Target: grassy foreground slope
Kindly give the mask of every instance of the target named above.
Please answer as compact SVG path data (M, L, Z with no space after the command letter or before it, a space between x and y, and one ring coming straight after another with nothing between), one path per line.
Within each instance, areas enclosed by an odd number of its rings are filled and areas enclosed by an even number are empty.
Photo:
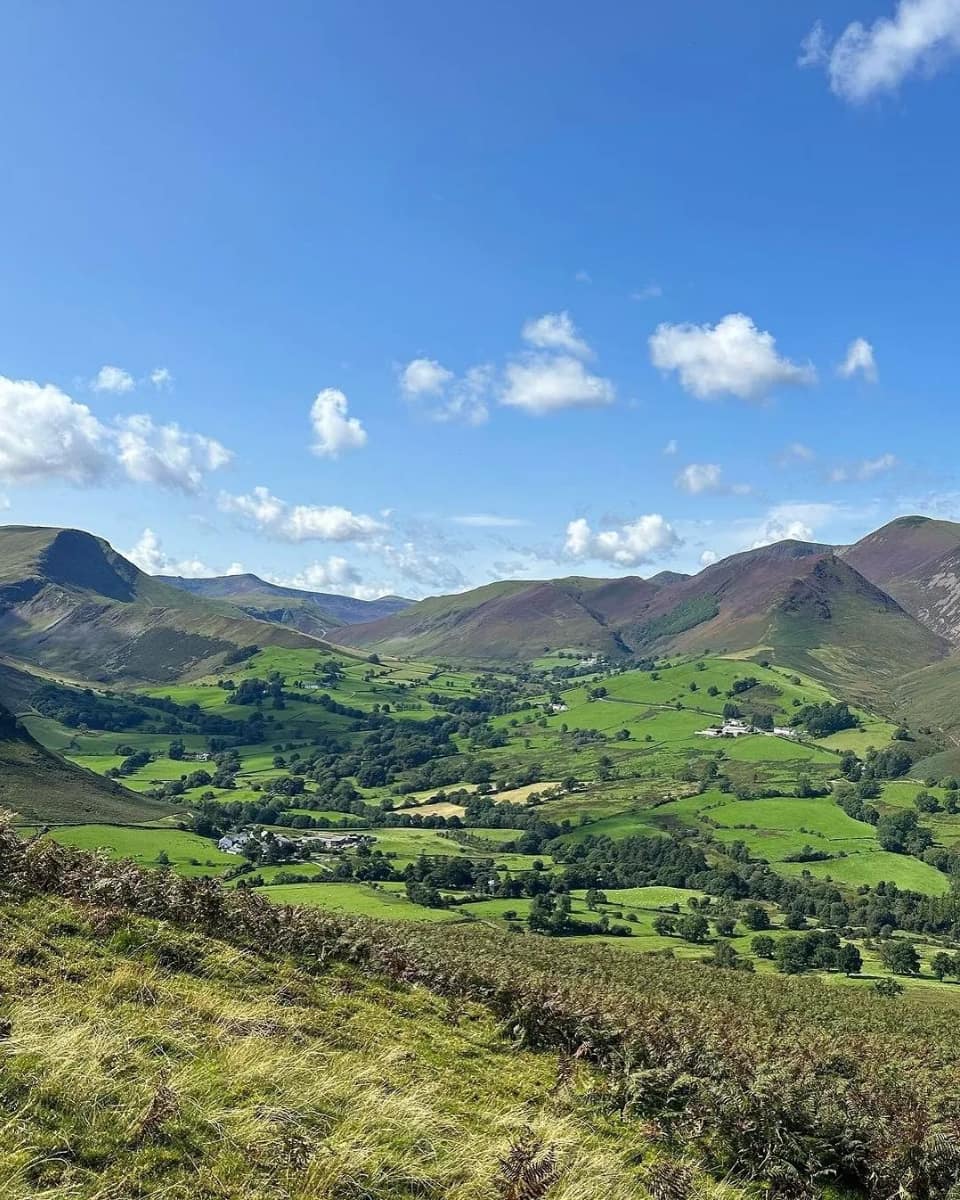
M696 964L672 963L462 927L390 926L270 903L254 893L107 862L41 840L28 846L0 826L0 888L8 898L0 973L4 1120L18 1122L2 1163L5 1196L96 1197L107 1195L336 1197L363 1200L392 1197L553 1198L710 1196L675 1164L655 1164L644 1151L639 1131L664 1151L683 1152L729 1183L766 1182L775 1195L855 1194L920 1200L946 1196L960 1180L960 1143L955 1101L960 1079L956 1008L856 996L801 980L772 980ZM502 1156L528 1176L504 1187L495 1180L496 1159L521 1120L535 1128ZM516 1058L497 1052L490 1016L515 1049ZM113 1172L114 1188L104 1191L103 1171ZM536 1162L550 1170L537 1182Z
M624 1123L591 1102L592 1071L560 1069L558 1055L512 1049L478 1005L451 1005L434 995L371 979L348 965L317 972L121 913L85 910L48 898L0 905L4 937L0 952L0 1114L0 1193L8 1200L162 1196L167 1200L195 1198L393 1200L397 1197L447 1197L454 1200L545 1194L510 1189L518 1180L541 1171L555 1200L622 1200L645 1195L644 1181L689 1176L643 1138L639 1121Z

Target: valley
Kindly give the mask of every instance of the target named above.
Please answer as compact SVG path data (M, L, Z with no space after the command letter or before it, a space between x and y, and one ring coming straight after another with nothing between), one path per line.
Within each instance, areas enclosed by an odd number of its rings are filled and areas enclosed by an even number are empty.
M907 707L877 705L889 659L866 675L860 649L884 638L889 619L913 631L905 649L935 642L920 623L888 598L860 613L854 640L842 615L877 586L861 579L799 637L792 623L815 573L842 585L841 560L791 543L718 564L697 577L579 582L577 595L618 607L621 628L652 628L653 619L629 621L630 606L679 588L681 599L659 611L688 615L658 626L659 653L541 644L529 660L504 660L496 632L490 662L411 659L387 653L394 637L357 649L305 636L292 645L274 644L277 623L230 615L239 636L211 672L195 661L175 681L128 677L129 657L116 660L111 683L56 673L62 628L49 630L34 658L7 656L8 700L18 711L19 745L62 765L65 782L50 793L5 791L20 828L154 869L219 879L229 888L254 888L270 899L397 921L493 926L644 953L734 963L759 972L797 969L776 950L776 942L826 930L835 944L822 977L849 986L898 975L908 987L951 986L960 920L951 895L960 867L960 810L949 737L940 726L912 724ZM102 604L136 606L156 586L95 540L14 530L9 572L55 568L56 580L34 575L33 596L54 585ZM716 629L705 594L732 630L748 627L760 648L694 649L695 622ZM227 602L194 588L181 624L202 625ZM434 620L441 600L423 601L386 621ZM863 968L851 973L830 969L844 945L855 947ZM513 586L481 590L480 608L523 593ZM338 626L337 639L369 641L373 625ZM953 688L946 650L938 649L929 668ZM896 948L915 947L915 970L896 972ZM451 614L477 611L470 595L450 598ZM840 664L857 662L847 690L834 684ZM52 548L30 561L22 552L45 542ZM130 596L118 597L116 579L132 580ZM81 801L93 785L101 790L98 804Z

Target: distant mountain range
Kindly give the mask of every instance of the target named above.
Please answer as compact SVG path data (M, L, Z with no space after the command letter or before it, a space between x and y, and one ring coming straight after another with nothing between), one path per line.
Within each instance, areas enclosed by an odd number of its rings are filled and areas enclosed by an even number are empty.
M241 574L208 578L187 578L176 576L157 576L160 581L206 599L226 601L254 618L287 626L316 637L325 637L341 626L373 621L395 614L412 605L414 601L395 596L386 596L373 600L363 600L335 594L311 591L281 586L265 581L253 574Z
M194 677L227 666L236 651L254 645L317 648L320 636L369 651L470 664L520 664L557 650L622 659L709 651L768 658L819 677L841 694L891 707L900 702L945 730L960 726L960 657L960 524L912 516L899 518L848 547L788 541L736 554L691 576L665 571L646 580L640 577L502 581L454 595L412 601L390 596L371 601L281 587L249 574L200 580L148 577L99 538L81 531L17 526L0 527L0 676L19 688L17 669L96 682L136 683Z
M641 656L705 651L767 654L832 682L855 681L860 692L888 692L905 674L947 658L960 636L960 585L947 568L952 555L960 558L960 525L912 517L897 520L849 548L789 540L731 556L690 577L667 572L646 580L632 576L620 580L568 579L496 583L454 596L430 598L390 617L349 629L350 644L397 654L468 661L513 661L534 658L549 650Z

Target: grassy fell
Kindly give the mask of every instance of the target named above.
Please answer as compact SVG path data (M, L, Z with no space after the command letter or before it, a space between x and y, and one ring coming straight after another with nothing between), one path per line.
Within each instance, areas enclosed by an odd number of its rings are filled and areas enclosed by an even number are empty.
M144 1167L173 1172L162 1194L187 1195L176 1158L189 1161L196 1196L196 1161L214 1155L219 1168L199 1175L208 1196L261 1196L252 1147L283 1142L264 1114L280 1112L275 1125L299 1132L297 1171L341 1169L342 1175L285 1179L286 1195L347 1197L547 1195L492 1190L495 1153L482 1145L502 1130L503 1099L516 1079L502 1057L481 1084L467 1050L440 1046L437 1068L422 1049L424 1073L466 1079L475 1123L452 1119L449 1151L440 1133L425 1138L407 1110L395 1123L390 1118L413 1081L346 1102L365 1081L383 1090L384 1065L363 1038L380 1031L369 1010L358 1028L360 1054L340 1072L302 1072L314 1036L344 1037L326 991L297 1013L293 1065L269 1060L281 1032L259 1030L254 1054L241 1053L249 1026L228 1026L230 1038L208 1062L202 1031L222 1019L221 1001L205 989L211 955L246 964L227 980L231 1001L254 1006L229 1020L287 1022L257 1005L257 981L283 963L300 986L345 977L406 999L413 984L458 1014L479 1004L526 1061L546 1061L550 1073L590 1069L586 1109L567 1111L585 1142L614 1115L622 1121L612 1158L592 1168L586 1150L548 1192L551 1197L642 1196L640 1131L674 1154L696 1152L704 1165L731 1181L768 1183L776 1195L814 1195L833 1185L873 1197L944 1197L960 1179L956 1101L960 1072L955 1005L896 1003L807 980L762 978L675 961L667 972L657 959L506 935L475 926L388 925L274 904L251 892L224 891L218 884L104 861L46 840L26 845L5 829L0 832L0 884L19 907L7 910L8 925L72 903L102 925L92 954L102 959L126 947L137 961L131 966L105 964L112 1001L84 993L86 974L29 930L6 938L4 951L26 982L2 981L4 1005L52 1006L36 1026L25 1020L22 1070L37 1072L4 1103L47 1139L3 1167L25 1198L24 1175L47 1158L54 1173L129 1169L129 1155L155 1148L161 1129L162 1163L138 1167L141 1193ZM524 1118L545 1133L559 1118L528 1095ZM102 1195L79 1173L55 1197ZM451 1116L447 1102L434 1094L427 1101L429 1129ZM79 1167L80 1133L72 1122L98 1122ZM131 914L173 924L156 936ZM102 933L130 927L134 931L113 948ZM118 1044L129 1005L139 1014ZM189 977L173 985L164 973L177 968ZM340 1136L352 1147L335 1168ZM71 1039L72 1013L87 1024ZM137 1054L133 1069L124 1069L128 1045ZM284 1170L283 1157L270 1159L269 1171ZM651 1195L694 1195L689 1187ZM395 1025L386 1038L396 1051Z

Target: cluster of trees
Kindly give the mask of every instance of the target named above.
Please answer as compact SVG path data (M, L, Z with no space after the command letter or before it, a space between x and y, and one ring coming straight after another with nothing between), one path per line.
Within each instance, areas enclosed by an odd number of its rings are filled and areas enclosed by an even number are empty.
M802 707L792 717L791 724L805 729L812 737L823 738L840 731L860 727L860 720L849 708L848 704L841 702L824 702L820 704L809 704Z
M836 932L829 930L813 930L806 933L784 937L776 940L768 934L759 933L752 939L751 950L760 958L774 960L779 971L785 974L802 974L808 971L839 971L849 976L860 972L862 968L862 957L857 947L848 942L842 942Z

